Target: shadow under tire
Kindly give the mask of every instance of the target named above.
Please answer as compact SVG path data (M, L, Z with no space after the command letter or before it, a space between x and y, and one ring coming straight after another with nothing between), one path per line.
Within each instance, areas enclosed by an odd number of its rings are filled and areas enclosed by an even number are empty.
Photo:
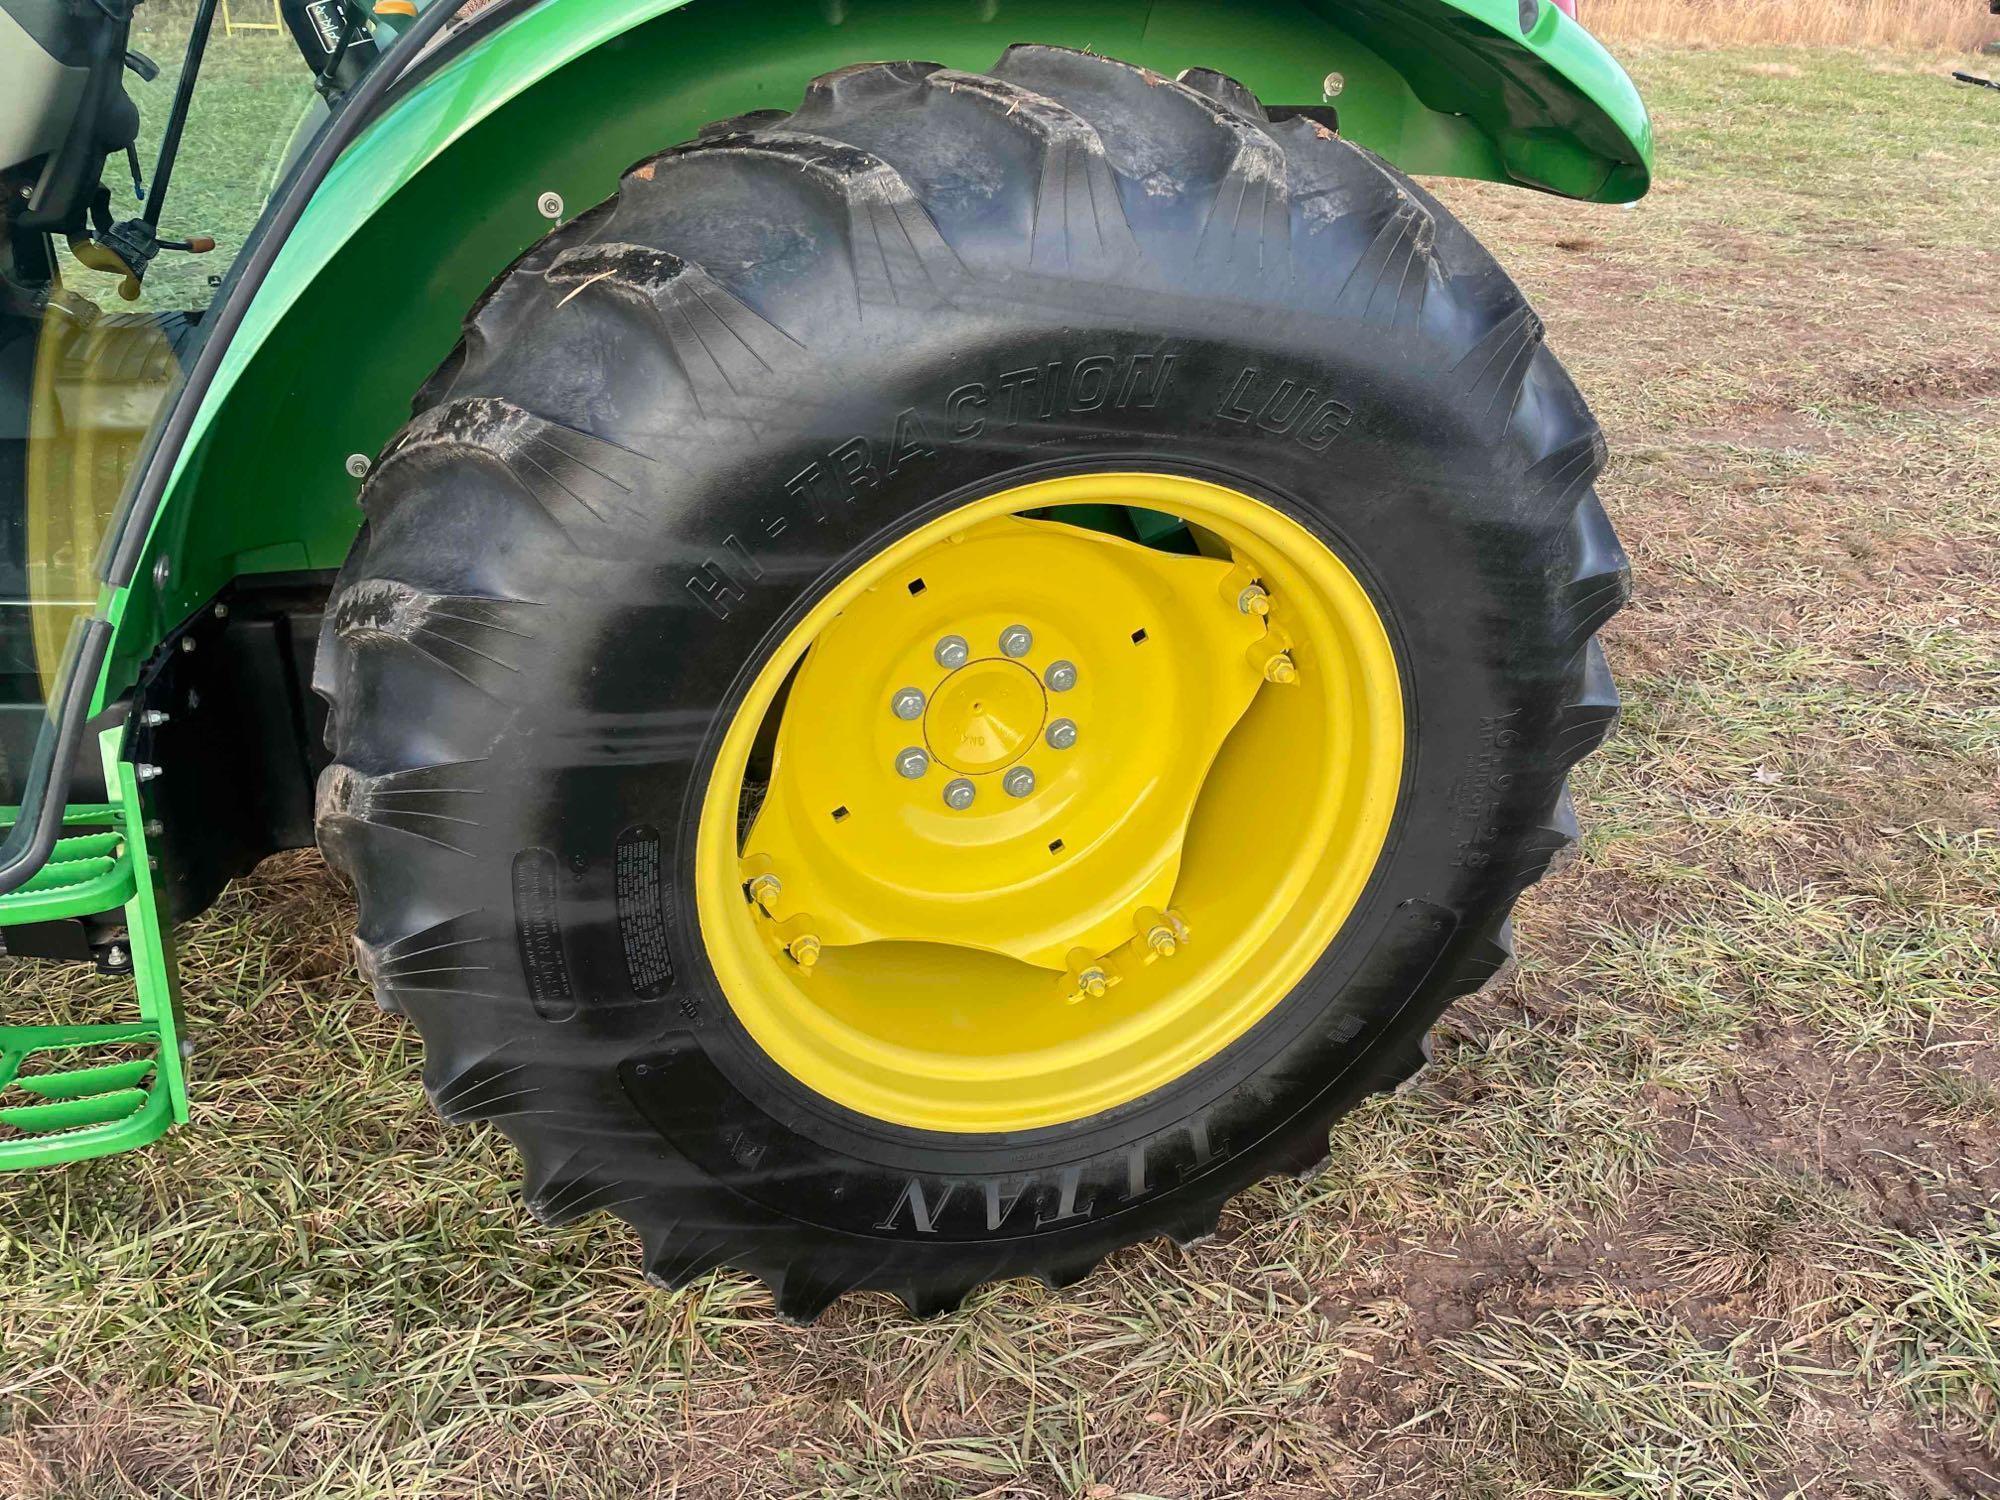
M420 1027L428 1092L446 1119L494 1121L522 1150L529 1208L552 1223L607 1209L638 1228L648 1276L673 1286L725 1265L763 1278L785 1316L810 1319L846 1290L884 1289L921 1314L950 1308L979 1283L1023 1275L1066 1286L1123 1244L1210 1234L1227 1199L1263 1176L1313 1171L1337 1116L1415 1073L1436 1015L1504 970L1513 901L1576 841L1565 776L1611 729L1618 707L1596 634L1629 594L1629 568L1591 487L1606 458L1601 434L1514 284L1438 203L1403 175L1304 116L1275 121L1233 80L1197 69L1174 81L1094 55L1017 45L984 75L919 63L863 64L816 80L798 111L725 121L626 172L617 195L546 236L493 284L363 487L364 525L328 608L315 685L334 708L318 815L321 849L358 889L357 957L383 1005ZM1080 1116L951 1113L953 1097L879 1111L775 1045L722 955L712 881L718 796L751 841L773 784L772 733L737 728L749 704L810 692L800 635L856 579L916 598L923 580L868 569L998 495L1065 496L1147 475L1159 494L1239 496L1175 532L1173 508L1036 506L1021 524L1100 534L1214 571L1265 535L1308 536L1368 600L1393 658L1396 751L1382 821L1333 918L1307 901L1282 927L1332 923L1280 992L1172 1077L1145 1074ZM1215 762L1270 796L1261 838L1284 848L1287 800L1313 807L1327 772L1262 724L1293 685L1253 685L1257 698ZM948 985L908 1019L914 1053L980 1034L971 985ZM799 1003L864 1004L863 948L832 943ZM1039 719L1025 747L1049 789L1070 774ZM1147 993L1146 958L1120 949L1111 1006ZM773 904L770 962L790 956L808 914ZM1327 656L1302 625L1292 652L1307 686ZM1229 935L1190 921L1189 973ZM977 816L1016 816L994 777L980 782ZM1214 845L1196 807L1186 862ZM886 758L865 795L902 795ZM824 1036L875 1024L829 1010ZM1217 1005L1253 984L1249 973L1216 982ZM735 921L762 932L744 880ZM1082 1035L1092 1011L1046 1012Z

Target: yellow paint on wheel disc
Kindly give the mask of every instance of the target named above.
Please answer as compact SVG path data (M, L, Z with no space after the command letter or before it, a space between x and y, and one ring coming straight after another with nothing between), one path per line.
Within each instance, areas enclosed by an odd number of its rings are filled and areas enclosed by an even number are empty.
M697 846L699 919L711 961L733 1013L772 1059L812 1091L868 1117L954 1133L1016 1131L1085 1118L1163 1087L1240 1038L1295 986L1350 914L1384 846L1403 765L1403 714L1393 650L1367 591L1331 550L1280 511L1232 489L1181 476L1116 472L1038 481L974 502L900 540L850 575L786 636L735 712L704 800ZM1201 555L1144 547L1045 514L1072 505L1133 507L1184 519ZM758 816L739 840L744 777L761 734L775 748Z

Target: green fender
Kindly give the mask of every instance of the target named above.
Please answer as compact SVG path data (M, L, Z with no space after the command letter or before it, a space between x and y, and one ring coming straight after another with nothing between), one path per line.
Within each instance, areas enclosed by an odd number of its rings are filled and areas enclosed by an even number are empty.
M857 60L912 57L983 70L1016 40L1084 47L1172 74L1197 64L1234 75L1269 104L1337 106L1342 133L1412 172L1506 181L1593 202L1627 202L1646 191L1651 165L1651 127L1632 83L1594 38L1544 0L760 0L541 0L452 53L369 124L324 179L265 280L202 403L130 586L103 599L115 635L95 701L115 700L163 634L236 576L338 566L359 524L348 456L376 453L406 417L410 395L454 343L461 314L495 275L547 229L536 199L551 189L574 211L610 195L622 168L723 116L796 104L811 77Z

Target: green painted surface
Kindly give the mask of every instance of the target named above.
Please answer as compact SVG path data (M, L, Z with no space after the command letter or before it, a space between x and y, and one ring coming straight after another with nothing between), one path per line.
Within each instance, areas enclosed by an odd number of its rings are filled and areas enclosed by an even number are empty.
M117 797L113 803L69 808L65 824L93 830L59 840L56 857L24 889L0 898L0 925L122 910L132 960L137 1020L114 1024L0 1025L0 1171L52 1166L146 1145L188 1114L186 1087L179 1045L178 995L171 935L163 927L151 882L134 878L146 865L145 836L134 767L117 758L123 729L106 730L98 747ZM69 879L63 867L76 867L81 877Z
M131 592L104 600L118 629L99 702L122 693L161 634L237 574L338 565L359 522L345 457L376 452L406 417L408 396L454 344L461 315L492 277L548 228L533 206L540 190L560 191L572 213L607 196L631 161L691 136L704 122L757 108L794 106L812 76L859 59L912 56L979 70L1023 39L1091 48L1172 74L1196 64L1232 73L1269 103L1322 104L1325 76L1339 72L1342 132L1412 171L1524 182L1575 196L1619 202L1644 192L1651 166L1650 128L1634 87L1599 45L1545 0L1529 37L1520 36L1516 0L1083 0L764 0L754 8L696 0L545 0L433 74L362 134L329 176L271 273L206 400ZM166 589L151 583L151 562L162 550L175 560Z

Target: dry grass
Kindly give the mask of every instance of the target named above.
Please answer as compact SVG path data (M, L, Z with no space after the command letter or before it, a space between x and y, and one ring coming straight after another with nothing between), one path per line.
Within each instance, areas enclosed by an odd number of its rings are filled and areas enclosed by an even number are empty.
M1720 47L1775 45L1822 47L1855 47L1974 52L1986 41L2000 37L2000 23L1979 0L1581 0L1580 19L1600 38L1611 43L1639 41ZM1771 70L1790 66L1783 62L1760 65Z
M1497 187L1439 186L1527 285L1613 440L1606 499L1637 561L1638 595L1609 638L1629 716L1578 782L1585 858L1522 907L1520 976L1451 1017L1421 1085L1342 1124L1327 1176L1250 1192L1197 1252L1141 1245L1063 1294L1011 1283L924 1324L880 1298L849 1298L809 1331L780 1325L754 1283L723 1273L675 1295L639 1283L629 1236L602 1220L545 1230L520 1207L510 1155L487 1131L443 1131L422 1104L413 1036L368 1005L344 952L347 901L311 855L272 862L186 935L198 1118L149 1152L0 1182L0 1494L9 1500L743 1497L1290 1497L1935 1500L2000 1493L2000 536L2000 378L1995 378L1990 207L2000 196L2000 111L1907 58L1768 51L1642 53L1637 66L1663 139L1661 188L1633 211L1583 208ZM0 973L9 1009L93 1008L115 992L25 964Z

